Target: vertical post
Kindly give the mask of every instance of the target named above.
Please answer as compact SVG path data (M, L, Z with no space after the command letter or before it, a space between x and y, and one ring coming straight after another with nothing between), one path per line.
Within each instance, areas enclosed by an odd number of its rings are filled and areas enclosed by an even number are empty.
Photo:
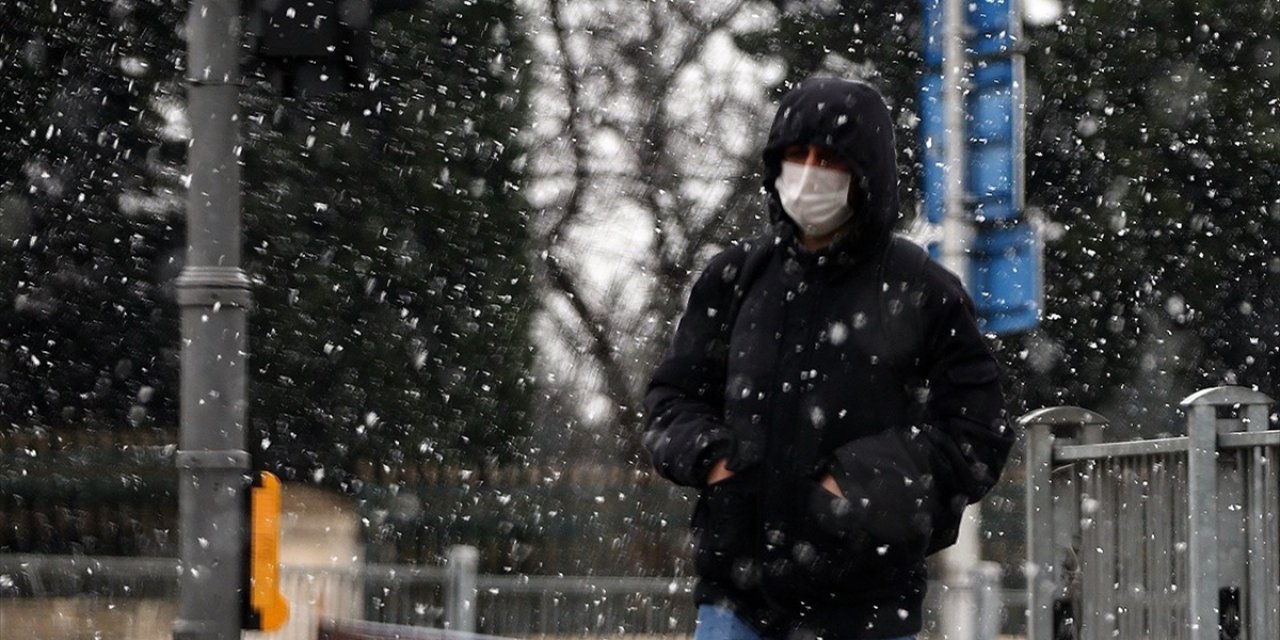
M988 561L979 562L971 579L974 585L978 612L976 626L976 638L983 640L993 640L999 637L1003 610L1001 583L1002 572L999 563Z
M966 161L965 87L967 75L967 62L964 50L964 37L966 4L964 0L943 0L943 33L942 92L944 135L944 183L945 187L941 258L943 264L959 277L967 288L970 284L969 253L973 232L966 205L965 175Z
M1059 541L1071 539L1071 532L1061 530L1061 511L1070 507L1071 496L1061 495L1053 479L1054 448L1057 439L1092 443L1100 441L1101 429L1108 421L1101 415L1079 407L1057 407L1036 410L1018 419L1027 436L1026 519L1028 599L1028 640L1051 640L1055 638L1054 605L1064 592L1064 585L1057 584L1061 570ZM1078 528L1079 517L1067 519Z
M967 289L971 283L968 253L972 242L973 230L966 210L965 179L966 160L965 91L967 63L964 53L965 0L942 0L942 85L941 90L943 130L943 211L940 262L961 279ZM965 509L956 544L940 553L944 582L948 587L941 616L950 640L975 640L976 599L968 583L981 556L980 532L981 528L981 510L977 504Z
M1275 464L1266 447L1254 446L1244 456L1247 461L1246 481L1248 485L1246 490L1247 500L1245 504L1247 523L1247 576L1245 600L1247 611L1247 638L1252 639L1275 637L1280 630L1277 625L1278 612L1274 599L1277 589L1277 579L1280 575L1280 549L1276 549L1276 513L1278 506L1274 500L1277 483ZM1241 407L1245 431L1268 431L1271 401L1268 397L1265 402L1256 402Z
M1057 588L1055 577L1059 569L1054 555L1052 474L1053 436L1051 425L1041 422L1027 424L1026 478L1025 482L1027 519L1026 532L1028 555L1028 640L1050 640L1053 636L1053 609Z
M1252 596L1248 578L1253 564L1250 525L1252 520L1249 483L1252 447L1223 449L1219 444L1216 466L1217 487L1214 502L1216 506L1218 563L1219 622L1223 627L1221 637L1233 640L1240 640L1239 632L1248 626L1247 613L1249 609L1246 601ZM1242 406L1237 414L1229 417L1220 415L1215 419L1215 431L1220 436L1225 433L1243 431L1247 428L1246 411Z
M1218 407L1230 407L1239 410L1238 419L1222 425L1227 428L1243 426L1246 431L1265 430L1268 420L1267 408L1272 400L1264 394L1244 387L1222 386L1199 391L1185 398L1180 404L1188 411L1188 432L1191 444L1188 454L1189 500L1190 507L1188 536L1192 638L1196 640L1214 640L1219 637L1219 588L1233 586L1223 584L1219 554L1217 465ZM1264 530L1255 533L1255 527L1262 529L1263 525L1249 512L1245 514L1249 552L1242 554L1247 564L1247 591L1253 591L1255 580L1264 580L1257 572L1267 573L1265 568L1275 561L1265 550L1253 547L1256 540L1269 534ZM1270 607L1255 608L1255 595L1246 592L1246 636L1250 638L1267 637L1263 629L1253 630L1253 625L1270 626L1259 615ZM1245 461L1256 462L1248 456L1241 456ZM1247 503L1246 507L1258 508L1253 503ZM1271 581L1265 589L1275 588ZM1250 477L1257 467L1249 469Z
M1217 496L1217 451L1216 398L1203 396L1201 392L1190 397L1181 403L1187 408L1187 428L1189 440L1187 466L1189 511L1188 516L1189 606L1190 640L1217 640L1219 636L1219 578Z
M446 593L445 620L445 627L453 631L473 634L476 630L478 588L477 579L479 553L475 547L464 545L456 545L449 548L446 563L448 581Z
M240 268L240 186L238 101L241 0L192 0L187 17L188 57L188 107L192 136L188 152L187 259L177 284L182 319L180 437L178 454L181 564L179 616L173 627L174 640L227 640L240 638L246 557L245 512L250 460L245 448L247 366L246 313L251 300L249 280Z
M921 218L913 235L929 252L935 260L941 257L941 226L945 218L945 206L947 159L944 147L947 143L945 108L943 101L943 70L946 36L943 0L922 0L923 60L925 71L922 75L919 88L919 139L921 164L920 185Z

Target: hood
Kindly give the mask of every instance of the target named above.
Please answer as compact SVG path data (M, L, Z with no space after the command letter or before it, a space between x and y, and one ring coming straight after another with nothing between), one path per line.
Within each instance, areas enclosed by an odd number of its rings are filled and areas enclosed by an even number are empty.
M833 149L853 171L859 195L854 202L855 232L837 244L855 243L859 250L887 244L899 214L896 154L893 125L888 107L878 91L866 83L823 77L806 80L784 95L770 130L763 156L764 164L764 187L768 195L771 220L795 229L795 225L783 211L774 183L780 173L782 153L789 145L820 145Z

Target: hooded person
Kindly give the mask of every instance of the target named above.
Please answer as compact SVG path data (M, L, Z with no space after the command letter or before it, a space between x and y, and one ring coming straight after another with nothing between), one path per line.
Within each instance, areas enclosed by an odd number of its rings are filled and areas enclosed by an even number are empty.
M762 153L771 224L768 233L736 243L712 259L693 286L676 333L647 390L645 446L659 475L700 491L692 519L699 639L805 638L846 639L910 637L920 631L926 583L925 556L953 543L964 507L982 497L997 481L1015 435L1005 422L998 366L977 326L973 306L961 283L917 246L893 234L899 208L893 123L882 96L866 83L814 77L784 95Z

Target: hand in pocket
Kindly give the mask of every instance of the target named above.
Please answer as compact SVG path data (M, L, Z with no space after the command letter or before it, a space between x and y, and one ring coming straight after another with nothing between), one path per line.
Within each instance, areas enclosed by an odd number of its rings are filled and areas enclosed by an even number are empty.
M827 474L822 479L820 483L821 487L834 496L841 498L845 497L842 491L834 478L831 474Z
M755 554L757 498L752 484L741 475L736 474L709 485L704 489L695 513L693 527L696 535L695 554L695 567L699 575L708 579L736 584L748 578Z

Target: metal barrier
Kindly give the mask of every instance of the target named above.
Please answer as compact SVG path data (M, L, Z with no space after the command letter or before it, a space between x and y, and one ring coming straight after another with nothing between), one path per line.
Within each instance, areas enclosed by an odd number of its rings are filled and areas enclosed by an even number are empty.
M248 633L245 637L263 640L313 640L317 638L438 637L479 639L494 636L517 637L593 637L686 635L693 629L692 580L688 578L587 576L491 575L477 573L474 548L454 547L443 566L360 564L343 567L282 566L279 586L289 602L290 616L284 628L270 633ZM173 558L135 558L0 554L0 607L41 602L84 602L87 610L109 609L126 618L131 608L165 611L177 600L178 561ZM144 630L142 620L125 625L132 637L166 637L167 627L157 629L153 614ZM5 619L6 631L11 623L24 630L28 621ZM28 608L45 616L48 607ZM70 620L78 632L91 632Z
M282 566L280 585L292 611L285 627L273 633L247 633L245 637L263 640L313 640L317 638L435 637L479 640L487 636L528 638L607 637L687 637L693 630L696 611L692 605L693 579L665 577L495 575L477 574L462 550L441 566L372 564L343 567ZM119 617L132 618L115 637L166 638L176 604L178 564L175 558L139 558L21 555L0 555L0 607L31 603L27 610L47 615L48 607L35 604L79 602L83 611L111 610ZM996 638L1006 612L1024 611L1024 591L999 589L998 569L985 562L967 583L954 585L931 581L926 602L926 637L941 637L946 633L937 627L937 611L948 598L972 598L977 603L979 639ZM34 622L21 620L21 609L8 609L16 618L5 618L6 630L38 629ZM67 623L88 635L90 620ZM45 637L34 630L28 637Z
M319 624L317 635L313 636L316 640L513 640L507 638L457 631L361 621L343 620L325 620Z
M1025 415L1020 421L1027 433L1028 640L1160 639L1181 640L1271 640L1280 637L1280 491L1276 463L1280 448L1280 431L1268 429L1270 397L1243 387L1217 387L1198 392L1181 401L1187 415L1187 436L1104 443L1101 437L1106 417L1078 407L1045 408Z
M425 567L405 565L370 565L348 568L282 567L281 590L291 602L291 619L285 630L265 636L271 640L300 640L313 638L383 625L399 633L408 627L448 629L456 638L468 637L476 632L506 637L611 637L624 634L651 635L686 634L692 629L694 611L690 604L693 581L685 578L586 576L491 575L475 573L475 562L466 563L468 546L454 549L444 567ZM360 620L373 622L373 626L357 624ZM414 633L430 633L422 628Z

